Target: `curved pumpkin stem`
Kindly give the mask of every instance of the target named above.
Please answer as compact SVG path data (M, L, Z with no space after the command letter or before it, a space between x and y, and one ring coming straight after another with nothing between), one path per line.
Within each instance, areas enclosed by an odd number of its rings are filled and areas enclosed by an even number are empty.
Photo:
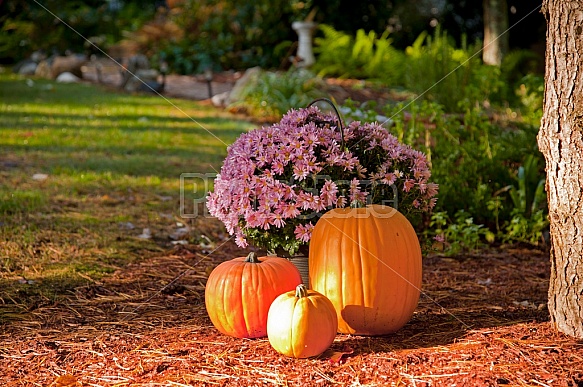
M296 298L300 298L307 297L308 295L308 290L304 284L299 284L296 288L295 296Z
M260 263L262 262L258 259L257 254L256 252L250 252L246 258L244 262L255 263Z

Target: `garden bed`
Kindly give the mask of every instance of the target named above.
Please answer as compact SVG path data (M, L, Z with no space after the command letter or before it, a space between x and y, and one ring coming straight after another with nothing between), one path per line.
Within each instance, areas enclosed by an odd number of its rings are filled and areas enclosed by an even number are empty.
M204 307L204 286L209 273L220 262L246 253L216 231L221 227L213 227L216 244L169 247L167 251L119 270L102 281L89 281L60 302L47 300L25 310L17 303L11 305L14 313L6 315L0 339L0 378L5 385L98 386L179 386L202 385L244 386L269 385L295 386L352 385L450 386L457 385L581 386L583 382L583 343L556 332L548 321L546 305L549 268L548 252L524 248L508 248L452 257L433 255L424 258L423 293L417 310L411 321L398 333L380 337L338 336L330 349L319 357L301 360L283 357L273 350L266 339L238 339L222 335L211 324Z

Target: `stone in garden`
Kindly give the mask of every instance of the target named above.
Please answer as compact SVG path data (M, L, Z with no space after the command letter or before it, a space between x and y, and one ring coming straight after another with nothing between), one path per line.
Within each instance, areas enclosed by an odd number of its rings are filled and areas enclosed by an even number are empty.
M54 58L51 68L51 78L56 79L61 73L68 72L73 74L78 77L82 77L81 67L88 62L87 58L83 55L73 55L62 56L58 56Z
M36 51L31 54L30 58L25 59L19 62L13 66L12 71L17 74L28 76L35 75L36 68L39 63L46 58L45 52L40 51Z
M225 100L225 104L228 105L239 101L241 98L245 89L251 84L257 81L258 78L262 71L261 67L253 67L246 70L243 76L237 80L227 99Z
M222 107L226 106L226 102L229 98L230 92L226 91L226 92L215 94L211 99L213 106L218 107Z
M37 67L37 63L29 59L27 59L17 64L13 67L13 72L18 74L20 75L29 76L34 75Z
M46 59L46 55L44 51L40 50L37 50L32 53L30 57L31 60L38 64L41 61L45 59Z
M32 176L32 180L39 181L43 181L47 179L48 177L48 175L43 173L36 173Z
M81 81L81 79L75 75L69 72L66 72L59 74L56 79L57 82L62 83L77 83Z
M50 59L42 60L37 66L34 75L38 77L45 78L51 78L52 76L51 64L52 60L49 58Z
M122 75L123 78L121 83L120 88L129 91L137 91L137 85L127 85L133 80L131 79L135 80L135 76L139 76L138 73L143 70L150 70L150 66L148 58L142 54L137 54L139 55L134 55L127 59L123 64L125 70Z
M142 234L138 235L138 238L141 239L150 239L152 238L152 234L150 229L148 228L144 228L142 232Z

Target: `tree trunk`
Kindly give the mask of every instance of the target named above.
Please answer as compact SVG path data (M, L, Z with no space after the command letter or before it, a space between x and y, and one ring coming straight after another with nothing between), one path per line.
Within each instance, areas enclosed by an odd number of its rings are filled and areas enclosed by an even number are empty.
M509 47L508 26L508 9L506 0L483 0L484 34L483 63L490 65L501 65L503 57L507 52Z
M551 320L558 330L578 338L583 338L583 77L583 5L580 1L544 0L542 9L547 21L547 37L544 112L538 137L539 148L545 157L547 178L546 187L548 198L551 241L551 273L548 304Z

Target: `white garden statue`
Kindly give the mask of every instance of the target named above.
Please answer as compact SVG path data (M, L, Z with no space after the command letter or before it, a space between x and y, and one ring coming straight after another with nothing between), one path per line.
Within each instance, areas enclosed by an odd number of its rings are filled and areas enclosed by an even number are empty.
M312 48L312 41L313 31L317 28L317 23L310 21L296 21L292 23L292 27L298 35L298 47L296 59L296 65L299 67L306 68L315 63L315 59Z

